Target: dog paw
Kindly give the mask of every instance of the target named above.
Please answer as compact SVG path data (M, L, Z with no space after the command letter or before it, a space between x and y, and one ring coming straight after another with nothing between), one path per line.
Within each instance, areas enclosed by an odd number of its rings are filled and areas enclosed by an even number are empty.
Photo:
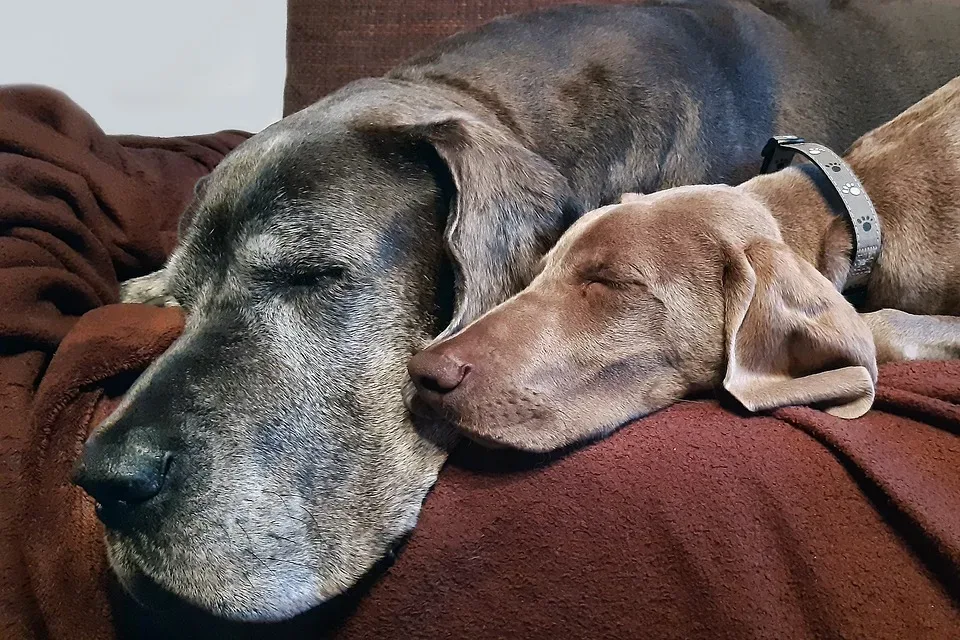
M121 303L140 304L146 304L159 307L180 306L171 294L167 293L165 272L161 270L153 273L123 282L120 286L120 299Z
M835 162L830 162L825 164L825 167L835 172L837 172L841 171L841 166L839 163Z
M841 192L846 195L850 195L857 196L861 195L862 191L858 184L853 182L849 182L844 184L841 188Z

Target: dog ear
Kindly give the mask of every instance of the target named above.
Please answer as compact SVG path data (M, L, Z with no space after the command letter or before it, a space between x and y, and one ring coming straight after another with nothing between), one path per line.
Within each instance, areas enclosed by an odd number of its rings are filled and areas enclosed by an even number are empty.
M789 405L813 405L823 407L828 413L845 418L859 417L872 406L877 370L875 348L870 330L853 308L831 284L811 265L797 256L784 244L766 240L752 242L742 251L733 251L727 269L724 288L725 302L725 333L727 365L723 386L751 412Z
M540 259L582 211L564 177L545 159L526 148L508 131L493 126L465 112L439 112L392 124L391 128L430 143L448 167L456 188L445 231L446 248L453 263L456 285L454 312L450 323L437 339L454 334L483 313L525 287L534 277Z
M183 239L197 212L199 202L205 195L210 178L210 174L205 174L198 179L194 186L193 196L178 220L177 235L178 239Z

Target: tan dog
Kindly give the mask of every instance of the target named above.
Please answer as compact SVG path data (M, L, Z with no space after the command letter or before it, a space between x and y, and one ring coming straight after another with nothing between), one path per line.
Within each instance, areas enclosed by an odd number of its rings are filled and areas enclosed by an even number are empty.
M429 404L479 441L542 452L606 434L629 420L664 407L693 392L721 385L752 411L797 404L818 406L847 419L862 415L872 404L878 361L954 358L960 354L960 318L924 314L960 314L960 77L893 120L856 141L846 158L875 203L883 232L883 248L869 281L862 315L839 293L849 271L852 239L849 221L832 210L815 181L821 174L797 166L735 186L687 186L647 195L625 194L620 203L595 210L578 221L543 260L540 273L527 289L490 311L454 337L426 349L411 360L409 369L418 391L414 401Z

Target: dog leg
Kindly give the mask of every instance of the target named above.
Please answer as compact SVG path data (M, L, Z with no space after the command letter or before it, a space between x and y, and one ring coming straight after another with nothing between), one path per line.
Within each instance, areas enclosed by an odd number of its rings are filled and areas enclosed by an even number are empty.
M167 290L166 270L162 269L150 274L125 281L120 286L120 302L125 303L138 303L161 307L180 306Z
M944 360L960 358L960 317L915 315L893 309L883 309L878 311L860 315L870 327L873 334L877 352L877 363L910 360Z

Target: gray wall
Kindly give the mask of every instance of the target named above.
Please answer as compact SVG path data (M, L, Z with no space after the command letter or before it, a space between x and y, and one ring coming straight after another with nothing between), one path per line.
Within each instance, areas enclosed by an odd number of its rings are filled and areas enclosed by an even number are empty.
M257 131L281 117L285 58L286 0L0 0L4 36L0 40L0 84L21 83L47 84L65 92L94 116L107 132L152 135L175 135L205 133L227 128Z

